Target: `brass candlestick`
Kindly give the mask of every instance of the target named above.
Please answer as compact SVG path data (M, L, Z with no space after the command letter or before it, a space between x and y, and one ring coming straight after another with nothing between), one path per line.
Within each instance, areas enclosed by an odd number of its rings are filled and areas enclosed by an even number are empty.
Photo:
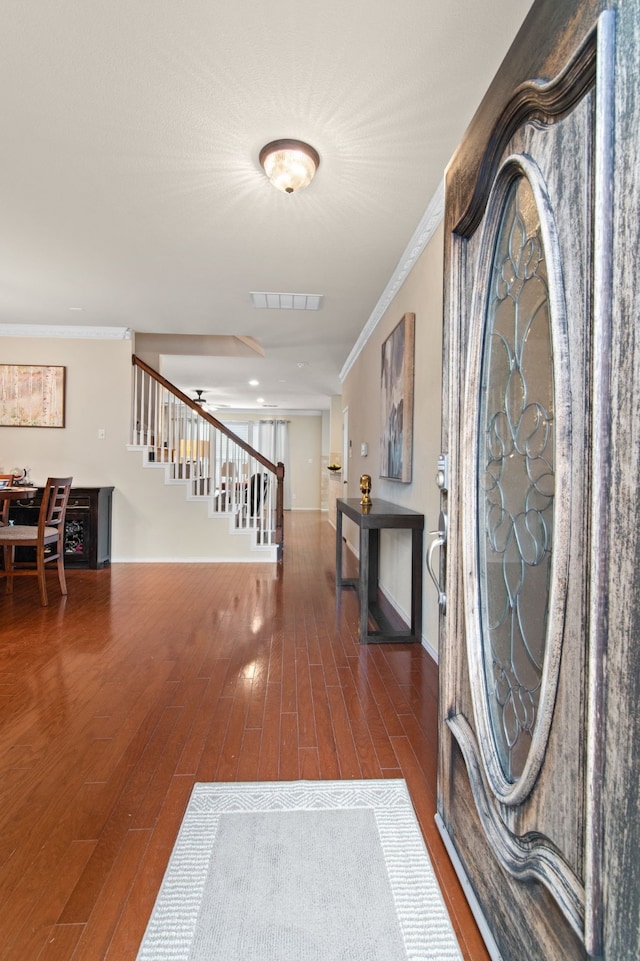
M372 503L370 495L371 487L371 476L367 474L362 474L360 478L360 490L362 495L360 503L362 507L370 507Z

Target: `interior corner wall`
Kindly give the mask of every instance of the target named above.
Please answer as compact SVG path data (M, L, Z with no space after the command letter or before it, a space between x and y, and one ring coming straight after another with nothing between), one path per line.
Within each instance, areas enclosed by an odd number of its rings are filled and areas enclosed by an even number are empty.
M349 408L350 455L348 469L348 492L342 496L359 497L359 478L362 473L370 474L372 479L372 500L377 497L423 513L425 517L425 535L423 563L423 638L433 651L437 651L438 633L438 609L435 589L426 572L425 558L429 540L428 531L436 529L440 506L440 497L435 481L441 436L442 348L443 302L443 228L440 224L346 376L343 384L342 403ZM415 313L415 346L412 481L407 484L380 477L381 395L381 352L383 343L406 312ZM411 602L411 535L409 531L381 531L380 565L380 587L407 621ZM358 539L356 525L345 518L343 532L351 548L357 553ZM361 455L362 443L368 444L368 456Z
M330 416L330 440L329 442L330 454L339 454L340 462L342 457L343 411L344 407L342 395L335 395L331 397Z
M322 432L321 453L323 457L327 456L330 451L330 410L326 410L321 413Z

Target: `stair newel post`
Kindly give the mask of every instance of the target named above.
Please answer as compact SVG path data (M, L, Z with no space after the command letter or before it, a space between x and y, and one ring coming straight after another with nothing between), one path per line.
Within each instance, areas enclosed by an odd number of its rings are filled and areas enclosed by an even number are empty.
M136 445L140 443L140 419L137 415L138 409L138 384L140 372L136 366L132 364L132 389L131 404L130 427L130 442Z
M279 560L281 558L284 544L283 512L284 510L284 479L285 467L283 462L278 462L276 466L277 492L276 490L276 542Z

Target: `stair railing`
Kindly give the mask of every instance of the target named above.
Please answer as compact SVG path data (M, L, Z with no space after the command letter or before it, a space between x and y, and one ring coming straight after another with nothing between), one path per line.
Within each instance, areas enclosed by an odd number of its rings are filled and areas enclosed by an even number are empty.
M132 355L133 375L131 425L131 444L146 449L149 462L164 464L171 479L188 483L190 496L194 498L206 497L212 500L216 512L233 514L238 528L255 530L258 544L276 544L278 558L282 556L283 544L284 463L274 464L138 357Z

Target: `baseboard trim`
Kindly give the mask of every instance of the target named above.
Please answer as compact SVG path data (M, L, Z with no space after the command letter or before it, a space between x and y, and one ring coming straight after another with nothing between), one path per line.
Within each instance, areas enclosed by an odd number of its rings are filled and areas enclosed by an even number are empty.
M446 827L439 813L435 813L435 821L453 866L488 952L493 961L506 961L501 953L490 930L487 922L465 870Z
M126 564L223 564L260 563L277 563L277 559L267 554L256 553L246 557L236 556L215 558L203 557L185 557L181 558L171 557L113 557L110 562L112 566L119 563Z

